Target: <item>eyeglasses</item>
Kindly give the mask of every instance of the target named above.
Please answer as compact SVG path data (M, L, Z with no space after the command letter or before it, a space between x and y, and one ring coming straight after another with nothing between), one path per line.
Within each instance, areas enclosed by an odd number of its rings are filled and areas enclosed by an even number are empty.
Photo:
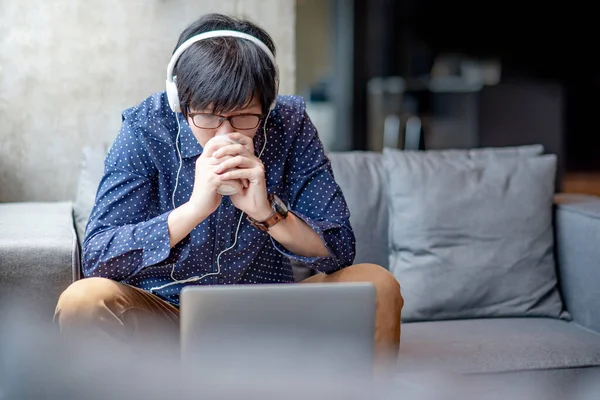
M230 123L233 128L241 130L247 130L256 128L259 125L262 115L258 114L240 114L227 117L205 113L191 113L187 115L192 119L193 124L197 127L203 129L215 129L220 127L226 119Z

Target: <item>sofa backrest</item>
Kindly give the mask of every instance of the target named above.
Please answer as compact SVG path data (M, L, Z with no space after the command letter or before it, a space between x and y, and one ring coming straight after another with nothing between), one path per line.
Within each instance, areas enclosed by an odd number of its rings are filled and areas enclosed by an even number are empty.
M388 268L388 211L384 170L382 154L374 152L351 151L353 152L333 152L328 154L334 172L334 176L344 195L351 213L351 224L354 230L357 242L355 263L374 263Z

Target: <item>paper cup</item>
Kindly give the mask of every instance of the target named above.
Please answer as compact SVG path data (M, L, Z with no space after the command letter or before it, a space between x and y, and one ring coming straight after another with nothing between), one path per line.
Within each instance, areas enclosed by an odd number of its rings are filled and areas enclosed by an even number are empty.
M237 191L233 186L225 184L222 184L217 190L218 193L222 195L232 195L237 193ZM207 144L213 141L223 141L231 143L237 143L237 142L228 137L226 134L221 134L215 136L208 141Z

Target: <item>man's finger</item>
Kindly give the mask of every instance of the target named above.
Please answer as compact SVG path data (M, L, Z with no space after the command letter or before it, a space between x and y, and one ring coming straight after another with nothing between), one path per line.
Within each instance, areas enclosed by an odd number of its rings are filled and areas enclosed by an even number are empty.
M234 157L233 157L221 162L219 168L216 172L223 172L235 168L252 168L255 164L252 159L239 155Z
M213 156L218 158L222 157L226 155L233 156L245 154L249 154L248 149L242 145L240 144L231 144L229 145L221 148L213 153Z
M231 156L226 156L218 158L213 157L207 158L209 159L207 161L209 165L213 165L217 166L224 162L225 161L230 159L234 157Z
M241 180L246 179L250 181L255 181L258 177L259 174L258 169L250 168L245 168L243 169L236 169L230 170L220 175L220 179L223 181L237 180Z

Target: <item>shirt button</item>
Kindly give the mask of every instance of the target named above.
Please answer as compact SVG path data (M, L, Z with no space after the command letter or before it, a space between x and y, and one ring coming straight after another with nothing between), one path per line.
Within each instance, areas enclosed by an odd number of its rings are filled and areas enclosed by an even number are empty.
M224 240L220 240L219 242L219 246L222 247L226 246L225 245L225 241Z
M222 278L218 280L218 283L223 284L224 282L224 278L223 280Z

